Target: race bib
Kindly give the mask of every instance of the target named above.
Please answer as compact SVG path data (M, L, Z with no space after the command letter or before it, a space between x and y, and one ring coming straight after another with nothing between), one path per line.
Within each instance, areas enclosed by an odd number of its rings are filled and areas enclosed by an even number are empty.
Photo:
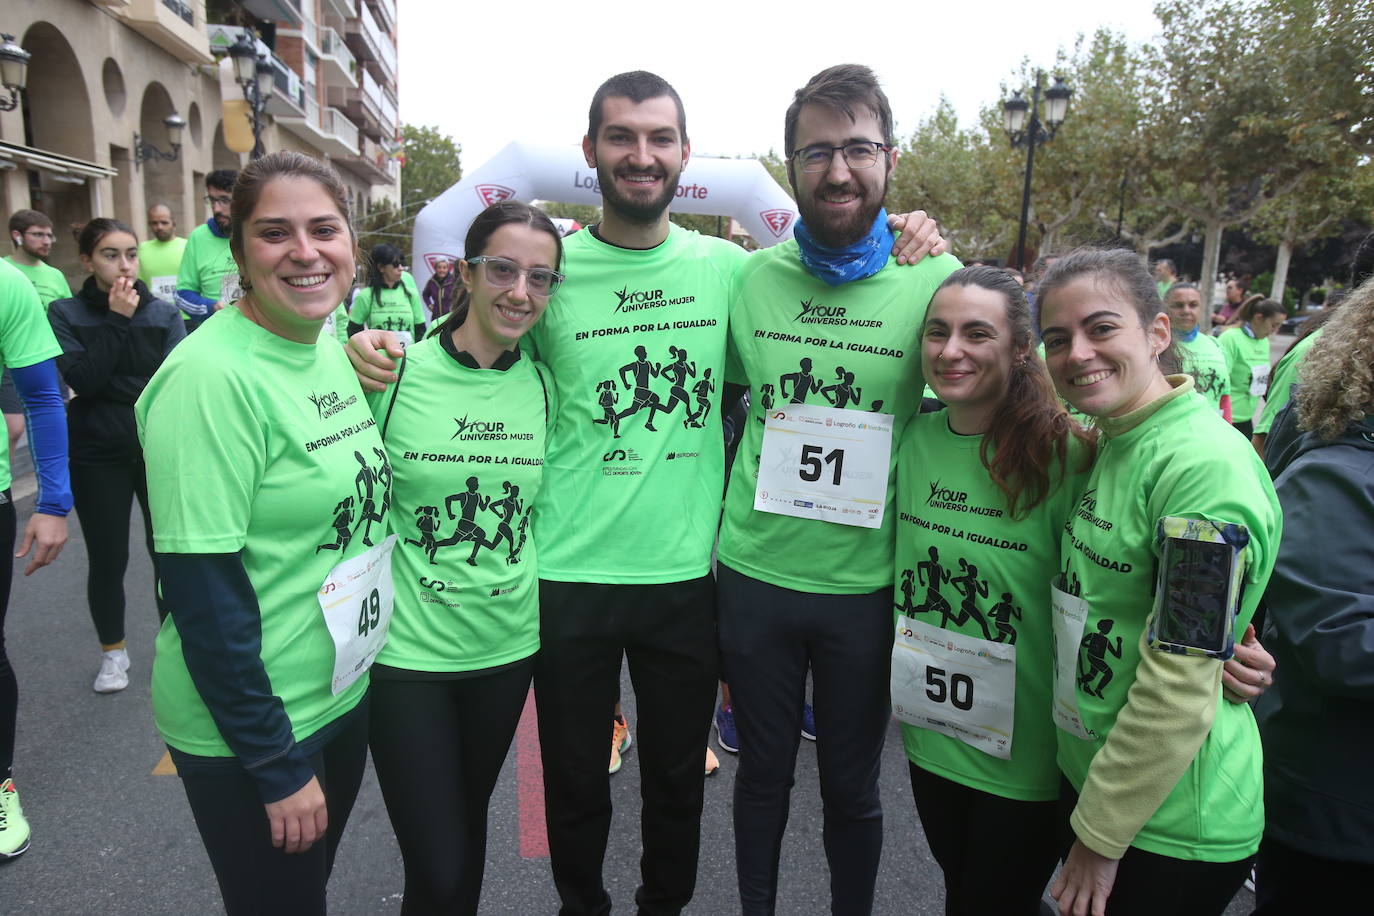
M175 296L177 275L152 277L147 285L155 298L169 302L173 302Z
M1271 373L1271 366L1266 362L1265 364L1251 367L1251 374L1249 392L1251 396L1261 397L1265 395L1269 384Z
M243 292L236 268L221 277L219 303L225 306L242 298Z
M1085 601L1062 590L1057 582L1051 584L1055 672L1053 718L1059 728L1082 739L1091 740L1097 737L1083 725L1078 703L1078 658L1089 608Z
M1001 759L1010 759L1014 724L1016 647L943 629L905 616L898 617L891 667L891 696L894 714L904 722L956 738L974 748Z
M331 685L332 694L338 695L353 683L368 669L385 642L394 603L394 590L391 565L391 553L396 541L396 535L389 535L382 543L357 556L336 565L320 588L318 596L327 626L335 647L335 660Z
M892 437L892 415L812 405L788 405L764 413L765 426L754 505L759 511L869 528L881 528L886 501Z

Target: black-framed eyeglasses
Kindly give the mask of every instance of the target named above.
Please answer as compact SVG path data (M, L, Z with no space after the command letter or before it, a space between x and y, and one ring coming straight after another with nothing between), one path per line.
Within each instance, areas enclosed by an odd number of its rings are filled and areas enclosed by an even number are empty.
M552 296L566 277L562 273L548 268L523 268L514 262L504 258L489 256L478 256L466 259L470 265L486 265L485 273L487 281L493 286L500 288L509 288L514 286L518 277L523 274L526 280L526 288L530 293L541 296Z
M891 150L892 146L874 141L855 141L841 146L818 144L804 147L793 152L789 158L795 161L803 172L814 173L827 171L830 167L835 152L840 152L847 166L852 169L864 169L873 167L881 157L880 154Z
M225 196L218 196L208 195L202 198L208 204L212 206L216 205L225 206L230 206L232 201L231 197Z

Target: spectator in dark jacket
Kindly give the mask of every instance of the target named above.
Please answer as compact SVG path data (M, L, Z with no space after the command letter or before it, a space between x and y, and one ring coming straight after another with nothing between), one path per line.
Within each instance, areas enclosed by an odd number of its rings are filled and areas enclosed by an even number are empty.
M1276 439L1267 454L1285 519L1277 563L1266 594L1269 615L1264 641L1278 660L1275 687L1258 700L1257 716L1264 744L1266 830L1257 865L1257 914L1342 911L1365 897L1374 874L1374 678L1374 279L1358 288L1331 319L1301 365L1296 395L1275 424Z
M57 359L59 373L75 395L68 408L70 468L75 506L85 539L89 560L87 586L88 602L102 650L101 666L93 686L97 692L110 693L127 687L129 660L125 644L123 580L128 560L129 513L136 496L143 516L146 544L153 557L144 463L134 417L134 404L163 359L187 332L174 305L154 297L138 276L137 239L128 224L99 217L86 225L77 240L82 263L91 273L76 297L54 301L47 314L63 353ZM158 598L159 616L165 616Z
M458 277L452 268L452 262L446 259L440 259L434 263L434 273L427 282L422 292L421 297L426 306L430 309L432 322L436 322L452 310L462 287L458 281Z

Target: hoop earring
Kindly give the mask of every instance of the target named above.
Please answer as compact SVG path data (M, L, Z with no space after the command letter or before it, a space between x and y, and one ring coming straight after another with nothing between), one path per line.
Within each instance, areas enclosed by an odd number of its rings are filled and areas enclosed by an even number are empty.
M251 291L253 288L251 283L244 274L239 274L239 285L241 290L245 292Z

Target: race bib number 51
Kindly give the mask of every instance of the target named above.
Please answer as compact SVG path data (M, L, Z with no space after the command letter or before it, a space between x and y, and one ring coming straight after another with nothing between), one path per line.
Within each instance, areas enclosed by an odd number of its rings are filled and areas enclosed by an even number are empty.
M892 440L892 415L811 405L788 405L764 413L765 426L754 505L755 510L869 528L881 528L886 499Z

